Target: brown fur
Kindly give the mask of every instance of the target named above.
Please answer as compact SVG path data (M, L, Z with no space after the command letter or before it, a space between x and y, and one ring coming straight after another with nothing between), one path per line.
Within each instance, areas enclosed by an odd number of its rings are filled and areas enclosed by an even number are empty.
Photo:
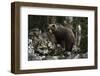
M61 25L52 24L51 26L50 24L48 28L52 31L52 35L53 33L56 39L58 45L59 43L65 50L70 51L72 50L73 46L75 43L75 37L71 29L63 26Z

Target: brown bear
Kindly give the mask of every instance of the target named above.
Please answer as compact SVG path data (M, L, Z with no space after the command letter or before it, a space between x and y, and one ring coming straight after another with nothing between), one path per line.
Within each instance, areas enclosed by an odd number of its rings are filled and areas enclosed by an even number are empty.
M60 46L66 50L64 51L72 51L72 49L75 44L75 37L73 32L72 29L65 27L60 24L49 24L48 28L49 32L53 34L55 36L56 42L56 43L62 45Z

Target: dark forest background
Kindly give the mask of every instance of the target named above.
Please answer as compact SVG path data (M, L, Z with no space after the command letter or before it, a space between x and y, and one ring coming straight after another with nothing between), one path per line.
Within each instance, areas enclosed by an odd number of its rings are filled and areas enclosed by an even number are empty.
M81 34L81 42L79 47L80 47L82 53L84 53L88 52L88 18L86 17L73 17L65 16L67 17L63 16L49 16L35 15L28 15L28 30L29 34L32 30L32 29L37 28L41 30L42 32L46 32L47 30L48 24L54 23L58 23L64 26L64 20L66 20L68 24L68 25L72 25L74 31L75 29L76 31L76 27L80 24L82 29Z
M30 33L31 29L35 28L39 28L40 29L44 32L45 31L47 31L48 24L52 23L53 22L49 20L52 20L50 18L54 17L52 16L44 16L34 15L30 15L28 16L29 20L28 18L29 22L28 26L29 24L28 28ZM80 46L83 52L86 52L88 47L87 43L88 41L87 42L88 37L88 33L87 35L88 29L88 18L86 17L73 17L73 19L71 23L69 24L72 24L75 30L76 28L76 27L79 23L81 25L82 29L82 38L81 41L82 39L81 44ZM63 24L63 22L65 18L66 17L59 16L55 16L57 24L58 23Z

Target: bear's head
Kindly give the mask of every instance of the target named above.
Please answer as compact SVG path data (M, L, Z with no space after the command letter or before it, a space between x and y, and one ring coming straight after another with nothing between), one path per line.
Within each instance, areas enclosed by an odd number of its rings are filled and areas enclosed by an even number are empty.
M57 27L57 25L55 24L49 24L48 29L49 32L52 33L55 31L56 31Z

